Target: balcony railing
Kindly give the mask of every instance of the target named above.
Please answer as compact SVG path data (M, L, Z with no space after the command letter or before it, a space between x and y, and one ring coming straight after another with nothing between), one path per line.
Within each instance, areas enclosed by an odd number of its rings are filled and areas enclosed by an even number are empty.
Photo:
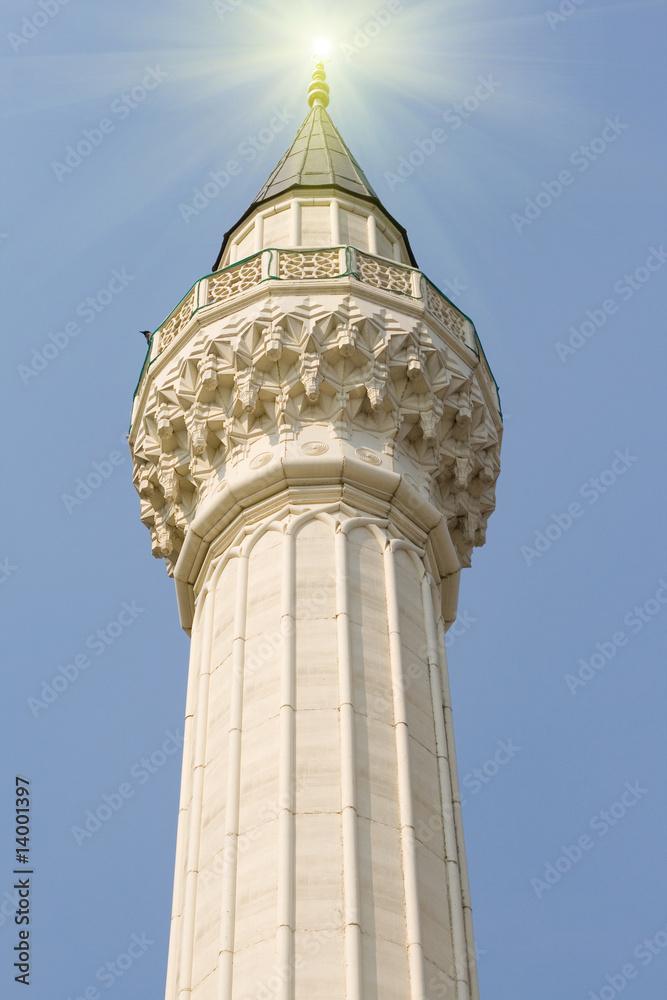
M152 336L137 389L138 394L146 370L178 335L195 313L204 308L233 299L268 281L318 281L352 277L366 285L415 300L423 301L425 311L480 358L481 357L498 391L472 321L456 308L444 294L419 270L348 247L299 250L265 249L239 262L230 265L199 280Z

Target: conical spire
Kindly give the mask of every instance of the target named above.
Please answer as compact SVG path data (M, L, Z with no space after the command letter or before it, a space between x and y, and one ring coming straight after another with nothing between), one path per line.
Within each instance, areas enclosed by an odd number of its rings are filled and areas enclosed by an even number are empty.
M330 189L334 198L337 193L351 195L371 203L395 226L403 239L410 263L416 264L405 230L387 211L334 124L326 109L329 103L329 90L323 63L318 58L308 91L309 110L292 144L275 168L247 210L235 226L226 233L213 270L220 268L230 238L246 220L273 199L293 191L295 196L315 190Z
M353 194L378 201L378 197L332 121L326 109L329 103L329 88L322 62L317 62L308 93L308 102L311 109L301 126L292 145L282 158L253 202L255 206L293 187L335 187Z
M326 110L324 105L317 103L312 108L301 126L293 143L276 167L254 200L255 206L293 187L334 187L362 197L379 200L363 171L348 149Z

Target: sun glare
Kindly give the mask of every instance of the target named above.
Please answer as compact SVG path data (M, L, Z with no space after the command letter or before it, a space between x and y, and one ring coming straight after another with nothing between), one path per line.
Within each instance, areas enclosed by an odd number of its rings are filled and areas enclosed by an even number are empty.
M329 58L331 53L331 42L325 38L317 38L314 43L314 55L321 60L325 60Z

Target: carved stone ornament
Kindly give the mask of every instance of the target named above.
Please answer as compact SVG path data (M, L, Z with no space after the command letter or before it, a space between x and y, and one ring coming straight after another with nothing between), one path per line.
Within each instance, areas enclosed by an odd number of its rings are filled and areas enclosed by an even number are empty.
M142 518L151 531L154 552L172 573L186 532L202 501L263 442L262 452L284 446L314 424L328 428L329 437L387 455L394 468L420 484L431 502L444 514L462 566L469 565L473 546L483 544L488 516L494 508L501 428L488 372L469 348L452 349L426 320L418 320L396 309L377 309L365 299L348 295L266 300L233 314L233 322L203 321L195 335L171 342L168 360L141 387L138 403L139 420L132 429L135 481L142 503Z

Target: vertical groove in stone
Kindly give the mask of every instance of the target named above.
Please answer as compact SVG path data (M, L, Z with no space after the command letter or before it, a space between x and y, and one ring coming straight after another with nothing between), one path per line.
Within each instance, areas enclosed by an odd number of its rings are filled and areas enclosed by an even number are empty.
M290 210L290 247L297 247L301 245L301 222L302 220L301 205L295 198L291 203Z
M425 968L422 942L416 849L413 795L410 758L408 724L400 628L400 608L397 584L396 561L393 542L387 538L384 553L384 560L391 675L393 698L396 747L401 846L405 897L408 959L410 978L410 1000L422 1000L425 995Z
M421 584L424 610L428 660L436 738L436 747L442 807L445 848L445 859L453 951L454 956L456 987L456 1000L470 1000L467 970L468 970L465 920L459 868L455 826L454 813L440 670L437 630L430 579L425 572Z
M339 929L335 958L320 955L324 991L328 960L336 966L336 996L343 1000L365 1000L365 993L398 981L388 978L394 944L400 949L401 999L423 1000L432 965L427 943L433 940L433 920L416 832L424 792L413 771L420 750L411 740L412 704L407 691L410 637L415 631L426 638L428 685L423 691L424 707L434 719L437 768L432 777L434 802L442 802L445 873L437 931L452 949L446 972L456 980L452 995L457 1000L478 1000L465 857L462 853L462 833L443 631L433 591L435 584L424 568L423 552L405 540L388 537L388 522L372 517L350 517L338 507L318 512L337 515L332 552L336 577L334 598L336 663L332 659L327 704L338 711L338 734L327 745L340 756L340 827L342 871L331 898L343 904L342 943ZM224 862L211 943L218 953L217 971L200 985L196 952L202 908L209 905L197 876L204 852L202 797L208 795L203 779L213 737L207 736L217 692L209 676L214 663L215 607L234 592L221 583L222 564L211 568L197 604L186 714L190 727L184 751L182 803L175 892L167 1000L231 1000L271 989L273 1000L294 1000L301 987L295 977L296 944L307 923L297 931L297 886L301 871L296 864L297 825L296 820L297 751L296 734L297 689L296 628L299 588L305 586L297 556L296 530L315 513L311 511L279 526L284 533L271 569L272 621L276 669L272 714L279 727L267 748L277 772L277 833L271 847L277 856L276 881L269 891L278 913L270 913L264 938L250 944L255 950L248 961L248 927L253 925L253 908L245 914L243 934L239 928L239 908L250 872L243 865L243 790L251 745L245 743L248 709L249 632L254 636L248 604L253 599L252 548L269 526L264 524L222 560L239 559L233 610L227 609L225 676L220 678L228 694L229 722L224 724L224 744L229 754L219 795L226 797L214 843ZM356 612L350 578L353 545L348 531L367 526L379 543L382 562L360 574L361 595L378 588L369 619L359 618L369 644L382 635L382 664L378 665L389 701L386 734L392 772L393 840L372 842L371 863L381 872L384 850L395 872L392 910L397 934L388 938L385 955L381 943L386 935L376 938L377 971L361 928L365 818L363 803L364 756L357 742L359 718L365 707L354 687ZM401 574L403 549L410 553L417 576ZM414 590L405 610L399 585ZM257 572L267 572L262 556L258 553ZM381 893L370 905L384 907ZM417 586L421 604L412 600Z
M193 720L195 709L196 684L200 671L202 612L206 599L206 592L202 591L197 603L195 620L193 624L189 665L183 740L183 749L179 814L178 819L171 929L167 972L166 991L167 1000L177 997L178 981L178 967L180 959L180 939L183 916L183 909L185 886L185 863L188 848L186 833L190 807L192 763L191 758L194 748Z
M338 642L341 767L341 800L345 939L346 989L345 1000L361 1000L362 987L359 866L358 850L356 772L352 663L349 605L349 564L347 526L338 524L335 538L336 572L336 615Z
M282 572L280 714L279 723L279 789L277 906L278 920L276 947L277 968L282 972L278 994L279 1000L292 1000L294 987L294 937L295 821L294 817L295 739L295 540L291 525L286 528L283 540L283 557Z
M466 917L466 906L469 902L470 896L463 838L463 827L457 764L454 739L448 669L443 626L438 631L438 644L445 722L445 729L447 744L448 772L450 777L452 793L454 836L458 860L457 869L466 930L466 966L471 1000L478 1000L479 992L477 977L474 939L471 919Z
M340 245L340 226L339 203L336 199L332 199L330 206L331 241L331 245L334 247Z
M221 898L220 951L218 966L218 1000L232 1000L235 917L236 913L236 884L237 876L243 706L243 685L244 681L249 559L248 552L241 552L239 557L232 650L229 728L228 761Z
M178 990L178 1000L185 1000L191 996L193 987L192 980L198 870L202 815L204 775L206 760L206 740L208 724L208 697L210 677L215 595L213 583L202 591L202 597L205 601L203 633L196 714L194 768L192 774L192 797L190 805L187 862L182 920L181 953Z

